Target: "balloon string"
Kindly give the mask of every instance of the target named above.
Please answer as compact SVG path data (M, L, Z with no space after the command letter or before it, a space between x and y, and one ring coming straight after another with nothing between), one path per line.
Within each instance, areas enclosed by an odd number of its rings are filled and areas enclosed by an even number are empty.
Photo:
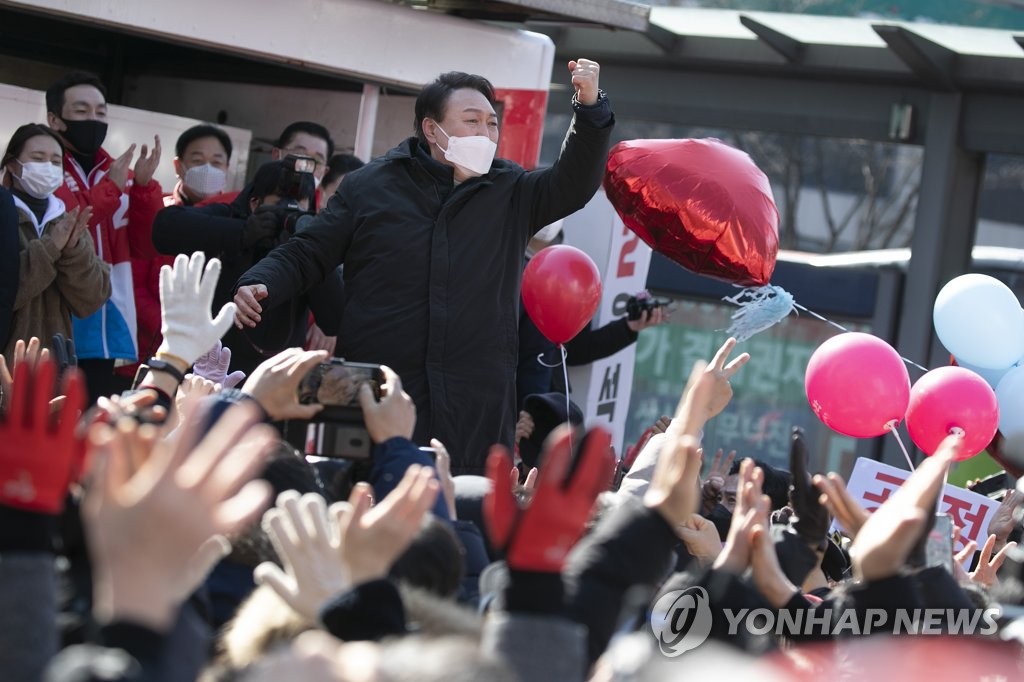
M537 362L543 366L549 368L553 368L561 366L564 362L556 361L555 363L551 364L546 363L543 359L547 352L544 352L537 355ZM561 351L562 349L563 359L566 352L565 347L560 345Z
M794 301L793 306L826 323L844 332L850 332L850 330L839 324L799 304ZM905 357L900 356L905 363L927 373L929 370L921 365Z
M892 424L890 431L894 436L898 442L899 446L905 457L909 467L912 472L916 469L911 459L908 451L898 433L895 424Z
M569 428L569 438L570 452L572 451L573 445L572 439L573 433L573 426L571 420L570 403L570 399L569 395L570 391L567 370L567 351L564 345L561 345L562 364L566 403L566 417Z

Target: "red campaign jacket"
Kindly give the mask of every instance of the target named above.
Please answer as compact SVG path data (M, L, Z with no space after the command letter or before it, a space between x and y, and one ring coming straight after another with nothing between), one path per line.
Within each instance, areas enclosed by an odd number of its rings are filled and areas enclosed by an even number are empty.
M131 263L131 258L147 258L159 255L152 244L151 232L154 217L163 206L161 185L154 179L144 186L136 185L131 171L123 193L107 175L113 158L102 148L97 154L97 165L87 174L69 152L64 155L64 183L55 193L65 204L68 210L92 206L93 213L89 228L98 256L110 265L112 295L99 311L84 319L73 318L73 328L77 354L80 359L114 359L136 361L138 352L136 310Z

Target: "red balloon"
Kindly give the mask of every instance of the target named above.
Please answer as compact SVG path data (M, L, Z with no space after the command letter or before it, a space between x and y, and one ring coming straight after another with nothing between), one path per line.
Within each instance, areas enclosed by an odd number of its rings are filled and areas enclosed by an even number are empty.
M910 397L910 380L905 364L895 349L883 340L869 334L857 332L846 332L830 338L817 348L810 358L805 375L805 390L810 404L817 417L830 428L845 435L861 438L874 437L886 433L903 419Z
M693 272L744 285L766 285L771 278L777 256L779 216L768 179L747 154L714 139L648 140L622 141L610 151L604 182L605 192L624 223L654 249Z
M530 261L524 270L522 286L522 297L525 309L530 317L544 336L554 343L562 344L573 338L592 318L600 302L602 289L599 272L593 261L583 251L567 245L557 245L542 249Z
M906 415L908 431L913 442L929 456L935 453L942 441L957 428L965 432L962 447L956 459L960 461L974 456L986 448L992 440L997 430L999 419L999 410L997 398L991 386L977 373L961 367L952 366L938 368L928 372L915 383L911 391L909 405Z

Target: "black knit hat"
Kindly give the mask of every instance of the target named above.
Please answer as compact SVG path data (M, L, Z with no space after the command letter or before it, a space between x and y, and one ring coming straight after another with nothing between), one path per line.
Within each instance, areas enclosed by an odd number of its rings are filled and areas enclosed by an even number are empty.
M523 409L533 418L534 430L530 437L519 442L519 453L527 470L538 465L539 458L545 440L554 429L567 421L576 427L583 423L583 416L579 407L570 401L568 414L566 408L567 404L565 395L560 393L529 394L524 400Z

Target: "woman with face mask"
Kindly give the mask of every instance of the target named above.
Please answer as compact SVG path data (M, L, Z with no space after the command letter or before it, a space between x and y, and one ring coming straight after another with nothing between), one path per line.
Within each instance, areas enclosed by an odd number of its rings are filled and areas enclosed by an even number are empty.
M97 311L110 295L109 268L96 255L87 226L92 209L66 211L64 203L53 194L63 181L63 155L61 143L53 131L43 125L29 124L16 129L1 160L3 186L12 193L18 221L19 276L8 337L3 353L10 367L15 341L37 336L47 344L56 333L72 338L71 315L83 317Z

